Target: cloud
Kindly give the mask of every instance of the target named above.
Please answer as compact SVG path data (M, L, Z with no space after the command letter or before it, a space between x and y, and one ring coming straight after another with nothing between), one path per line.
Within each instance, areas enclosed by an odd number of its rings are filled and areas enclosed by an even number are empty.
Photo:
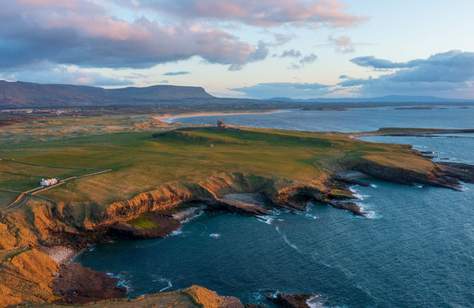
M302 57L302 53L298 50L292 49L288 50L286 50L281 53L282 54L278 56L281 58L298 58Z
M259 41L257 48L250 54L246 60L246 64L247 63L255 62L263 60L267 57L269 53L269 49L266 43L262 41ZM233 63L235 64L231 64L228 70L231 71L238 71L242 69L245 63Z
M302 58L299 62L301 65L309 64L315 62L318 58L318 56L314 54L309 54L311 55L308 55Z
M316 83L288 83L281 82L277 83L261 83L251 86L231 89L235 91L242 93L247 97L264 99L271 98L280 97L303 98L313 98L328 94L332 91L332 87L327 85Z
M160 0L115 0L120 4L132 5L135 9L140 8L146 10L151 9L177 17L188 20L200 19L213 20L224 22L233 21L253 26L264 27L274 27L291 24L292 25L302 25L315 28L322 25L333 27L345 27L352 26L366 19L365 18L353 15L347 12L346 7L340 0L230 0L223 1L209 0L182 0L178 1Z
M41 0L16 0L3 3L0 12L2 23L0 30L0 68L5 69L29 65L46 61L52 63L85 67L134 68L146 68L157 64L184 60L197 56L209 62L241 67L250 62L264 59L268 50L242 41L237 37L217 28L204 24L183 22L171 24L164 24L142 17L133 21L129 21L115 17L96 1L88 0L67 0L63 1Z
M294 63L289 67L292 69L300 69L304 67L305 65L313 63L318 59L318 57L317 55L313 53L314 54L310 54L303 57L297 62L299 63Z
M280 46L284 45L289 42L296 37L295 36L294 34L285 33L275 33L273 34L275 41L273 44L275 46Z
M329 36L328 40L330 44L334 46L336 51L342 53L351 53L355 52L355 45L352 41L352 39L348 36L343 35L338 37Z
M192 74L188 71L175 71L171 72L167 72L162 75L166 76L176 76L187 75Z
M358 89L361 95L366 96L389 95L395 94L410 95L423 95L453 97L472 97L474 92L474 52L453 51L433 55L426 59L418 59L406 62L393 62L389 60L380 59L372 57L362 57L353 59L352 62L364 67L371 67L375 69L390 69L391 73L376 78L362 79L355 79L347 78L342 80L339 84L340 87L354 87Z
M6 72L0 73L0 79L16 81L23 81L39 83L58 84L70 84L109 87L128 86L133 84L133 81L123 78L119 78L109 77L98 72L84 70L74 66L56 65L49 63L40 63L28 68L24 68L11 72Z
M369 68L384 70L389 69L393 69L413 67L413 65L416 65L415 61L405 62L393 62L389 60L384 59L376 58L372 56L363 56L365 57L360 57L354 58L350 61L359 66L366 67L371 67Z

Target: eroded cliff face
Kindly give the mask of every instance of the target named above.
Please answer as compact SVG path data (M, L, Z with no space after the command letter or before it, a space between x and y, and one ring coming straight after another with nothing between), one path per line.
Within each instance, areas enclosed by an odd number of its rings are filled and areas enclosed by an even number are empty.
M154 213L168 217L172 211L189 207L197 203L205 204L208 210L219 210L237 212L252 215L262 214L274 207L283 207L302 211L309 201L316 201L360 215L364 214L357 205L351 202L352 194L348 188L348 181L341 181L335 175L329 174L305 183L281 179L242 174L218 174L204 181L195 183L169 183L154 190L141 193L128 200L115 201L105 207L92 204L67 204L61 201L29 199L24 206L13 211L3 213L0 219L0 249L4 256L1 260L0 277L0 306L12 305L24 302L41 303L57 301L61 298L53 286L61 266L40 247L61 245L81 249L87 245L102 241L110 235L110 231L119 224L130 226L129 221L147 213ZM456 174L462 171L462 180L469 179L471 169L458 166L442 166L420 157L419 167L415 168L401 167L392 162L378 161L367 157L356 164L349 166L348 170L357 170L379 179L406 184L420 183L458 189L459 183ZM265 206L238 201L227 201L223 196L230 193L258 193L267 201ZM220 307L219 304L207 303L204 307ZM200 299L200 293L191 291L187 292Z
M20 249L19 251L12 251L12 256L2 262L0 272L0 306L5 307L9 305L14 305L25 302L39 303L44 302L51 302L59 299L52 290L53 281L58 270L59 266L49 255L37 248L24 248L24 250Z

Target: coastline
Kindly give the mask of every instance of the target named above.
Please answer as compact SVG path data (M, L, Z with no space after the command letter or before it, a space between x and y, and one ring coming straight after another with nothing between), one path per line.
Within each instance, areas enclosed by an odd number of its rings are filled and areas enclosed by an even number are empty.
M106 299L125 298L126 290L117 286L117 279L85 268L72 260L77 249L84 248L84 244L100 242L112 233L123 238L164 237L174 230L175 222L192 217L197 211L195 202L206 203L208 211L223 211L255 216L267 214L270 208L284 208L297 211L304 211L309 201L316 201L340 209L346 210L357 216L367 216L365 212L356 202L356 195L350 189L351 185L360 184L357 180L337 170L333 172L316 177L319 181L292 179L291 174L277 182L274 178L256 177L253 173L216 175L198 183L167 185L153 191L143 192L130 199L109 204L105 223L97 221L89 233L79 229L62 229L62 223L71 224L72 220L64 220L61 212L51 210L47 202L29 204L38 218L47 218L46 225L54 228L44 228L44 238L51 238L47 242L55 245L48 249L38 245L60 268L55 265L49 273L54 273L47 277L55 280L51 285L55 295L61 297L61 303L79 304ZM412 158L407 165L399 165L399 156L395 162L389 154L380 156L370 148L371 157L347 163L347 172L356 170L378 179L409 185L415 182L458 190L458 180L472 181L470 169L464 165L452 165L432 164L429 159L407 148L407 147L386 146ZM267 208L241 198L228 199L231 194L258 193L268 199ZM308 133L287 132L289 141L308 142ZM231 128L224 130L210 130L217 138L236 132ZM347 142L343 137L330 135L330 140L337 140ZM176 139L187 137L178 134L170 136ZM184 210L175 212L182 205L188 202ZM19 215L25 213L19 209L15 212ZM315 137L321 138L327 135L316 134ZM413 166L413 160L421 164ZM11 221L5 221L5 225L11 225ZM421 166L421 171L413 168ZM259 151L263 148L259 142ZM319 149L319 142L315 147ZM191 133L196 130L190 129ZM204 113L194 113L200 115ZM205 130L209 128L199 128ZM327 147L322 148L327 151Z
M275 110L259 111L253 111L231 112L196 112L176 114L165 114L158 116L153 117L162 122L170 124L175 123L180 119L187 118L201 117L218 116L227 116L250 115L272 114L287 111L284 109L273 109Z

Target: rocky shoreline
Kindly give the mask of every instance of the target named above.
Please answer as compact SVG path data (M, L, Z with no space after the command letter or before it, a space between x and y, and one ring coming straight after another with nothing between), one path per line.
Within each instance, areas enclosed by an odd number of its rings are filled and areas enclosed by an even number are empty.
M97 273L72 262L72 255L91 245L117 239L144 239L165 237L180 228L181 224L200 211L222 211L254 216L269 214L274 209L284 208L293 211L303 211L311 203L322 204L345 210L355 215L362 216L366 215L356 202L356 198L349 188L353 185L368 185L360 176L408 185L421 184L461 190L461 182L474 183L474 166L456 163L435 163L414 150L409 155L422 166L409 167L397 164L397 159L390 159L366 156L327 176L304 182L298 182L285 179L238 173L220 173L199 182L175 182L160 186L154 190L141 193L128 200L113 201L101 211L94 211L93 207L73 205L45 200L28 200L25 209L2 214L0 218L0 247L8 253L0 271L0 306L14 305L22 303L51 303L80 304L126 297L126 290L117 286L117 280L102 273ZM278 301L295 301L300 304L287 307L302 307L302 301L307 300L306 296L282 298ZM222 303L230 303L236 307L243 304L234 300L228 301L216 295ZM253 198L240 198L235 195L252 194ZM150 295L150 298L163 298Z

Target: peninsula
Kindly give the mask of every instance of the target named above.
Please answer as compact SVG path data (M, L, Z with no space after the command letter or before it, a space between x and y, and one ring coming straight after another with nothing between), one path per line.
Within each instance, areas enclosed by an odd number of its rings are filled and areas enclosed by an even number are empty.
M408 185L416 183L460 190L460 181L474 182L472 166L435 163L407 145L369 143L354 139L350 134L291 131L242 127L210 126L183 127L179 124L161 125L154 122L154 116L120 118L112 117L105 120L101 116L77 118L47 118L27 123L9 122L0 128L1 147L0 155L0 306L14 305L22 303L43 304L80 304L125 297L125 289L116 286L115 279L82 267L72 261L72 256L91 245L119 238L136 239L164 237L180 227L183 222L198 211L222 211L248 215L263 215L275 209L303 210L308 206L331 206L362 217L364 212L356 203L350 185L363 183L356 174ZM147 296L134 302L137 306L176 300L199 306L206 302L227 303L239 304L238 299L222 297L199 286L186 290ZM56 178L58 183L35 190L42 178ZM109 123L107 129L96 128L103 122ZM236 198L240 193L253 198ZM75 125L84 129L77 131L70 127Z

